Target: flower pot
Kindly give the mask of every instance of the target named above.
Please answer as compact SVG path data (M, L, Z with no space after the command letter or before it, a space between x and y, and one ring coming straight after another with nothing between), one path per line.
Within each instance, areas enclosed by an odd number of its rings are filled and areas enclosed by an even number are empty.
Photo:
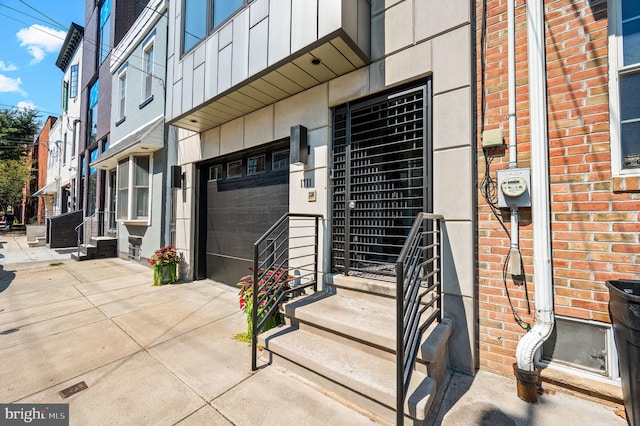
M157 286L165 284L177 282L177 264L171 264L161 265L157 264L153 266L154 272L154 280L153 285Z

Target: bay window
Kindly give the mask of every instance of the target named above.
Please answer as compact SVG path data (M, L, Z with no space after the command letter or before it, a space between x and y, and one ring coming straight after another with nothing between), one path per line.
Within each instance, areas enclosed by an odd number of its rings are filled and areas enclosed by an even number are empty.
M147 221L149 216L150 200L150 180L151 160L149 156L131 156L119 161L117 172L117 218L124 221Z

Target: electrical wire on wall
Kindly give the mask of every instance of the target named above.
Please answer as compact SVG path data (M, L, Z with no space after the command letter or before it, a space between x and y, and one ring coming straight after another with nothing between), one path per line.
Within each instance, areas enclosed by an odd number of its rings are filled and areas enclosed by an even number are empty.
M502 218L502 214L498 206L498 187L497 180L491 177L491 165L493 161L496 147L483 147L483 156L485 165L484 170L484 175L480 183L480 191L487 204L509 239L511 239L511 235ZM480 126L481 135L484 131L486 110L486 71L486 47L487 25L487 0L482 1L481 48L480 56L481 76L481 109ZM507 282L508 268L511 252L508 252L503 264L502 273L502 278L508 302L515 321L520 327L527 331L531 330L531 325L522 319L513 304ZM520 259L522 274L518 276L511 275L512 282L516 285L524 285L527 313L531 313L527 282L521 255L518 247L518 252ZM515 128L509 131L516 132Z

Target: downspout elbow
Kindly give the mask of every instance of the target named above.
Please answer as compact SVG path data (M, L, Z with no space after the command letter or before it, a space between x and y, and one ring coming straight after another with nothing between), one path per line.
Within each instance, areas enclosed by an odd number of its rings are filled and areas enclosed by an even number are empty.
M535 371L534 361L535 353L550 336L552 333L554 325L554 315L553 310L536 310L536 322L534 326L518 343L516 351L516 357L518 368L525 371Z

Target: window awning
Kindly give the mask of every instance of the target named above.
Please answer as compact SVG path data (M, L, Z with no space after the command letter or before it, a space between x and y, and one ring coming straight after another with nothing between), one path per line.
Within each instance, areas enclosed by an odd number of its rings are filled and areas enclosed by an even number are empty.
M34 198L36 197L49 195L56 194L58 191L58 181L54 181L46 185L42 188L35 192L32 196Z
M109 149L99 155L95 160L90 163L90 167L104 170L108 170L116 167L119 160L130 155L141 154L147 154L164 148L164 137L163 130L164 118L160 117L149 123L132 133L109 145Z

